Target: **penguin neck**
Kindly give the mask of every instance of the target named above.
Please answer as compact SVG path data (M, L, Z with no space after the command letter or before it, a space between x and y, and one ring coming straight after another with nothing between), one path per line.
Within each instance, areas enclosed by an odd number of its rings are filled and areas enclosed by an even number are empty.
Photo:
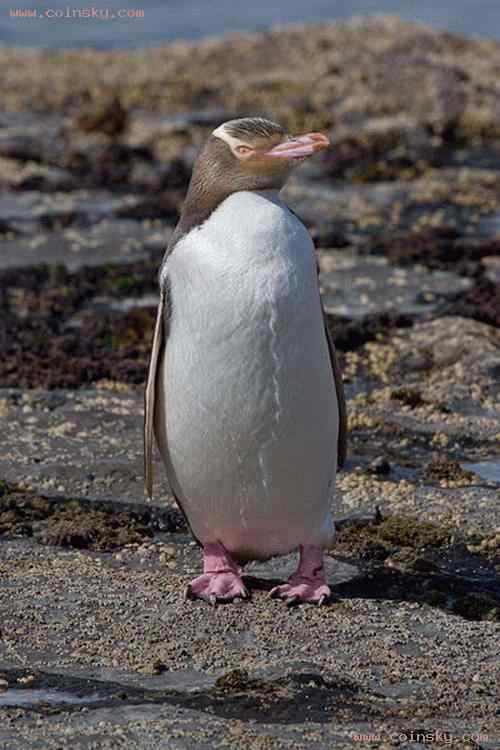
M169 251L171 252L176 243L193 229L203 224L224 200L235 192L243 192L244 188L240 191L206 190L200 180L192 180L190 184L186 198L179 221L169 244ZM280 188L270 188L259 190L249 190L273 202L280 202Z
M213 212L231 193L230 191L211 189L210 191L206 190L202 182L197 180L192 179L189 187L180 218L172 239L176 241L196 227L202 225L210 216Z

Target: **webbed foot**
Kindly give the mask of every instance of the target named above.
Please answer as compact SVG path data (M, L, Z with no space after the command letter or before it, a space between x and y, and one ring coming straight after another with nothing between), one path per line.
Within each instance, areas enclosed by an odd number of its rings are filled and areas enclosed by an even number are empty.
M205 544L204 551L204 573L189 583L185 593L186 599L201 599L208 602L214 606L219 602L228 602L238 599L245 599L249 597L248 591L245 587L241 577L241 572L239 568L226 551L221 543Z
M270 597L284 600L289 607L303 603L313 603L321 605L329 601L331 597L331 591L326 582L323 565L323 550L316 546L300 546L300 562L297 571L289 577L287 583L276 586L270 592Z
M186 599L202 599L214 605L218 602L225 602L232 601L237 598L247 599L249 595L240 576L228 571L229 572L212 573L204 574L196 578L188 584L186 591Z

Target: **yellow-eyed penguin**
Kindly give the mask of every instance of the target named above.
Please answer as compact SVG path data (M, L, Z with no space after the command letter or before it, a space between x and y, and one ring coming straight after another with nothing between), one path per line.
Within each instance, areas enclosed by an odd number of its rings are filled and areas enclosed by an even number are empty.
M160 272L161 293L145 397L145 463L147 492L152 496L152 448L154 432L173 492L194 536L204 549L204 573L188 585L187 596L214 602L248 596L237 563L301 550L298 571L270 593L291 603L325 601L330 594L323 571L323 549L332 543L334 532L331 509L337 465L344 462L346 447L346 411L342 383L319 292L314 246L306 228L279 195L294 165L330 144L319 132L290 138L280 125L258 116L228 121L213 131L196 162L181 217L168 248Z

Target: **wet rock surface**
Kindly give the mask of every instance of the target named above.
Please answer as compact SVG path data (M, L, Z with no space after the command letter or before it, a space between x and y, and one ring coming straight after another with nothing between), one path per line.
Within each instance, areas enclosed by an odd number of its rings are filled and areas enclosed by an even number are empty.
M107 218L93 224L91 216L86 216L85 220L90 226L47 231L31 236L23 226L22 240L18 235L10 239L0 239L0 269L19 269L41 264L62 266L69 271L75 271L86 267L130 263L139 260L148 260L154 255L162 254L172 228L164 222L154 222Z
M339 474L339 536L325 566L335 600L327 607L290 610L268 598L269 590L294 569L295 555L247 566L245 582L253 597L249 603L210 609L201 602L183 602L185 585L200 569L200 552L187 533L157 464L156 505L144 505L142 492L141 393L123 385L80 391L3 389L1 397L5 428L0 472L7 480L0 502L0 599L3 613L1 659L9 686L0 709L4 718L0 739L6 747L30 747L34 741L96 743L111 747L121 735L145 747L161 747L165 736L177 738L180 748L236 741L241 746L263 743L356 747L361 725L380 737L409 729L408 716L418 716L419 726L436 725L460 738L471 729L490 738L497 690L498 619L500 615L499 536L495 528L499 482L460 467L498 462L498 409L493 374L499 362L498 336L489 326L461 319L441 319L400 330L383 343L366 344L345 357L350 404L352 450L346 473ZM418 370L407 359L421 338L439 345L458 325L465 333L460 351ZM388 464L381 473L372 468L382 454ZM459 365L467 372L458 385L454 369ZM391 348L400 354L389 367ZM26 687L17 680L36 675Z
M63 52L0 50L3 108L0 117L0 603L0 747L199 748L422 747L421 732L444 732L447 747L497 748L499 576L500 359L499 196L500 135L499 44L467 39L390 19L246 35L137 53ZM186 584L200 570L200 555L173 500L156 455L155 503L145 503L142 484L142 396L157 296L156 271L176 220L198 147L219 121L256 112L281 120L292 131L325 130L335 147L297 172L286 191L290 206L305 220L318 248L322 292L341 361L348 400L351 450L346 468L338 477L337 543L326 555L326 571L334 596L328 607L287 608L267 597L270 589L293 571L295 555L247 565L244 574L252 601L214 608L182 600Z

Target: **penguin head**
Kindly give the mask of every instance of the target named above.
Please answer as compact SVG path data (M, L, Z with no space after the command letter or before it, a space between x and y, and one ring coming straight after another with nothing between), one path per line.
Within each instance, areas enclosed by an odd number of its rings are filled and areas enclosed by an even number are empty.
M208 140L198 160L208 178L217 182L217 187L227 193L245 190L281 189L285 183L292 168L311 155L329 146L328 138L320 133L309 133L299 136L289 136L279 124L260 117L251 117L232 120L224 123L215 129Z

